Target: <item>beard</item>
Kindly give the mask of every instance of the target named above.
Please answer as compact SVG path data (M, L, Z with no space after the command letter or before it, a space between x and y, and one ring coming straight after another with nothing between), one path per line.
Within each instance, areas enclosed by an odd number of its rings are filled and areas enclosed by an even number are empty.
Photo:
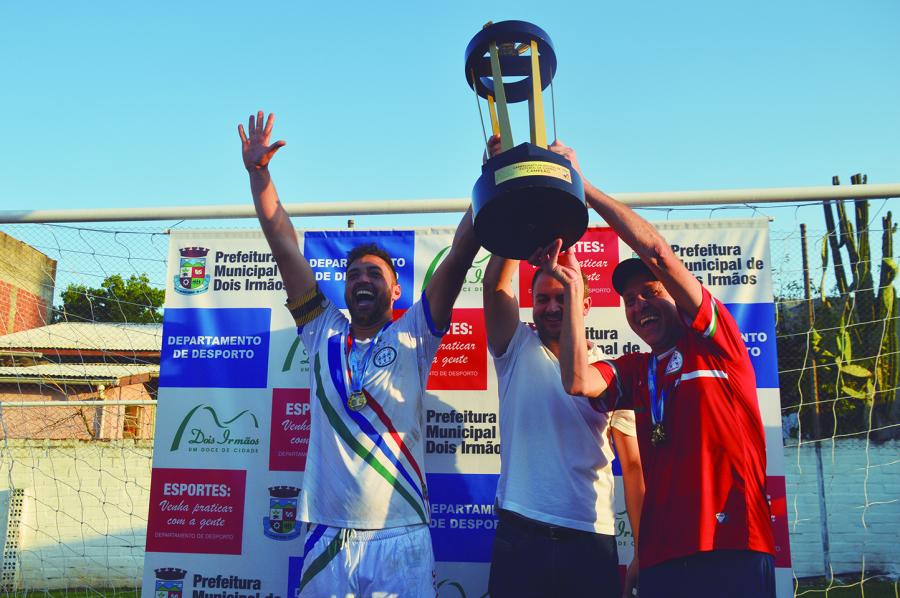
M561 330L562 316L558 320L552 319L548 320L543 317L541 318L535 318L534 324L540 339L545 342L548 341L559 341ZM554 329L550 330L547 323L553 324Z
M376 294L371 307L360 308L352 297L346 298L349 312L353 323L363 326L370 326L375 324L387 317L391 318L391 309L389 297L385 294Z

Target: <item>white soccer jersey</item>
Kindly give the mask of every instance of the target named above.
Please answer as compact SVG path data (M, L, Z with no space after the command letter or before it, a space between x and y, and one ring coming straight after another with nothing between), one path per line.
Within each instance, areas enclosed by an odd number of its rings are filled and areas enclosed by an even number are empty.
M606 435L610 424L631 437L635 435L634 411L618 410L608 414L593 409L586 398L567 395L562 386L559 362L530 326L520 321L504 355L494 358L498 379L500 402L501 472L496 498L500 507L546 523L595 533L614 534L614 479L610 464L614 456ZM603 353L594 345L588 356L592 363L603 358Z
M424 293L421 299L382 332L371 354L363 384L371 399L360 411L352 411L347 404L350 387L346 349L350 325L348 318L327 300L324 312L302 328L300 334L310 356L311 432L298 516L299 520L342 528L377 529L429 522L429 513L424 473L423 398L431 365L441 340L441 331L434 330Z

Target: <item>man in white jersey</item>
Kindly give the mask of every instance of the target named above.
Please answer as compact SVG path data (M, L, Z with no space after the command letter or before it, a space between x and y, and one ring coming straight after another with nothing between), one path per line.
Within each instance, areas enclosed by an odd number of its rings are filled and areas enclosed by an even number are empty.
M537 269L532 280L533 327L520 321L518 301L513 290L513 276L520 262L493 255L486 269L483 290L488 342L498 376L501 444L501 471L497 493L499 523L493 550L489 587L491 598L529 598L565 596L595 596L615 598L630 596L637 579L638 565L637 553L628 568L624 593L619 578L614 509L614 479L610 464L614 456L607 437L610 430L622 468L626 506L636 545L644 487L635 431L633 410L597 411L588 399L567 394L561 385L559 357L565 289L557 279ZM593 362L605 357L599 348L584 338ZM586 315L592 302L585 282L581 308ZM488 143L493 154L497 151L498 137Z
M319 291L311 267L299 249L296 233L278 198L268 170L269 161L285 142L269 143L274 118L260 113L250 117L247 131L239 124L244 164L248 171L257 215L282 276L290 310L311 359L311 437L297 519L311 524L308 529L298 596L434 596L434 562L428 525L428 500L423 471L423 397L432 360L450 323L452 307L479 246L472 227L471 212L465 214L457 230L451 251L432 276L420 299L397 320L392 322L392 305L402 294L390 256L375 245L357 247L348 254L344 296L351 316L349 320Z

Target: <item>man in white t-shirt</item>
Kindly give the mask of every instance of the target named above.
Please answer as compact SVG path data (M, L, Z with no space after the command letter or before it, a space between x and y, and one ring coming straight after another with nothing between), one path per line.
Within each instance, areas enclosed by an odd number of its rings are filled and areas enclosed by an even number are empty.
M520 262L493 255L486 270L483 290L488 342L498 375L501 445L501 471L497 493L499 523L493 549L489 586L491 598L517 597L596 596L615 598L630 596L638 573L637 557L629 564L624 593L619 579L614 509L614 479L610 464L614 456L607 437L610 430L622 468L626 507L637 545L643 482L635 435L634 412L596 410L588 399L567 394L560 381L559 342L563 317L564 289L560 281L537 270L532 280L533 326L520 322L519 305L513 289L513 276ZM594 361L604 357L601 351L585 339ZM586 283L583 304L585 314L591 308Z
M472 227L471 213L467 211L458 227L451 250L427 284L419 300L394 322L391 309L401 293L391 256L375 245L356 246L347 256L345 298L350 314L349 321L318 289L311 267L299 249L297 235L277 195L268 170L269 161L285 142L269 143L274 118L260 113L249 118L249 130L239 125L244 164L248 171L257 215L282 276L290 310L311 359L311 436L298 512L299 520L309 523L297 596L435 596L434 563L430 537L428 500L423 471L423 397L432 360L450 321L452 307L479 246Z

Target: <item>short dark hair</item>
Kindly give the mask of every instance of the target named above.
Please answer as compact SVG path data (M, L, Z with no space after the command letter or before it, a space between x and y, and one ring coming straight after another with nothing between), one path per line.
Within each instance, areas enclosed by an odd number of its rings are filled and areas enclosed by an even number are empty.
M381 247L374 243L367 243L355 247L348 252L346 257L347 261L345 269L345 273L352 264L356 260L367 255L371 255L380 258L388 265L394 276L394 282L398 282L398 275L390 255Z
M583 271L581 271L581 276L583 283L584 290L583 291L583 298L586 299L590 296L590 286L589 281L587 277ZM542 274L549 275L539 268L536 268L534 272L531 283L531 290L533 296L534 294L534 289L539 275Z

